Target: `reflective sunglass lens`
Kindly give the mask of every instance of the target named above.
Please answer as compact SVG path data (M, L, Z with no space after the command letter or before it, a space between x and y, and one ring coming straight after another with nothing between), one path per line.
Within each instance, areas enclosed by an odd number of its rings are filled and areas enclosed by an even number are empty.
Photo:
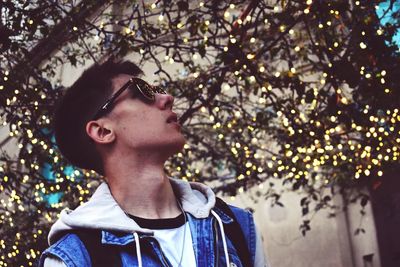
M154 100L154 93L149 85L145 83L136 84L137 88L141 93L144 97L150 100Z
M153 88L156 93L163 94L167 94L167 92L165 90L158 86L153 86Z
M153 91L151 86L147 84L144 84L142 88L143 90L146 94L147 95L152 98L154 98L154 91Z
M156 92L157 93L162 94L167 94L167 92L165 90L158 86L152 86L150 85L146 82L140 79L137 80L135 80L133 85L146 99L154 101Z

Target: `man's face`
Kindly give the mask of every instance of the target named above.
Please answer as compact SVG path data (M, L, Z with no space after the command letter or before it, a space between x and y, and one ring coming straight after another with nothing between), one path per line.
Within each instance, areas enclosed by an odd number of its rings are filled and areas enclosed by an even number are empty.
M145 102L138 93L132 94L132 90L127 89L115 100L113 109L107 116L110 122L116 137L115 143L119 146L137 151L147 151L145 152L155 151L161 153L167 153L171 155L181 150L185 143L185 139L182 135L180 125L173 121L172 122L166 121L173 115L172 108L174 99L171 95L165 94L156 94L154 103ZM132 77L128 75L119 75L113 79L113 92L115 92Z

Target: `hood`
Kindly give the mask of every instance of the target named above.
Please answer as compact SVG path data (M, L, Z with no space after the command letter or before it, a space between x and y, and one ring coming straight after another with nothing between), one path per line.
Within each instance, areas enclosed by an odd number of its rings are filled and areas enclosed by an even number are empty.
M153 230L142 228L126 215L114 199L107 184L104 181L97 189L89 201L81 205L74 210L65 209L61 212L60 217L51 228L48 238L49 245L54 243L61 236L67 231L70 231L84 228L87 229L96 229L110 231L117 231L131 233L137 232L142 233L152 234ZM215 195L209 187L200 183L191 182L191 183L176 179L169 178L176 196L181 202L183 210L198 218L205 218L209 216L211 210L215 204Z

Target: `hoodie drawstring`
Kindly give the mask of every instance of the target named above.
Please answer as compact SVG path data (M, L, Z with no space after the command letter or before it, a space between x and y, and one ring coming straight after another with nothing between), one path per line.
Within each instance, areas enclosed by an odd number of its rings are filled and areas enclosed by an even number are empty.
M221 232L222 239L223 243L224 252L226 261L226 266L229 267L230 265L229 257L228 252L226 240L225 235L223 224L221 219L218 214L211 210L212 215L217 219Z
M139 234L138 236L137 232L134 232L133 234L135 239L136 249L137 256L138 262L138 266L141 267L142 267L142 260L140 248Z

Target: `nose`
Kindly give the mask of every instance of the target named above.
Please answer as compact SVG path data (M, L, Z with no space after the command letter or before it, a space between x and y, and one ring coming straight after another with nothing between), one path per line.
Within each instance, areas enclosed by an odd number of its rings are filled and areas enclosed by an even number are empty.
M158 101L156 101L161 109L172 109L174 101L174 97L172 95L168 94L156 94L156 98L158 98Z

